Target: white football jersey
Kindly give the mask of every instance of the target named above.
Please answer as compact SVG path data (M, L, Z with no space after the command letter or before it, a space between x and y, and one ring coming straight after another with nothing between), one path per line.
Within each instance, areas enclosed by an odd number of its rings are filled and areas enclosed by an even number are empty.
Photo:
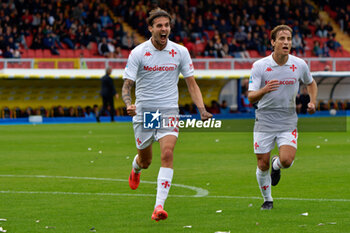
M194 75L194 70L192 61L188 51L185 47L168 40L165 48L161 51L155 48L150 39L149 40L139 45L131 51L123 76L123 79L129 79L135 81L136 109L138 115L142 114L142 109L149 108L178 108L178 100L179 96L178 91L178 82L180 72L186 78ZM134 120L140 121L134 118Z
M279 80L280 85L277 90L265 94L259 101L257 105L255 131L280 131L289 130L296 127L297 123L297 115L295 110L296 104L295 104L300 82L302 82L307 85L312 83L313 79L309 69L305 61L292 55L289 55L288 60L284 65L280 66L275 62L271 53L271 55L256 61L253 65L249 82L249 91L256 91L262 88L271 80Z

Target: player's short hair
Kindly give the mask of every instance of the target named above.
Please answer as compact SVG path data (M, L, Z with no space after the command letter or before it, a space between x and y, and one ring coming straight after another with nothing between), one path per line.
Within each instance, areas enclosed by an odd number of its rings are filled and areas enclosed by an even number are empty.
M158 18L159 17L165 17L169 18L170 23L172 19L169 13L166 11L160 8L157 8L150 11L149 16L146 21L149 26L153 26L153 23L154 19Z
M278 33L280 31L286 30L290 32L292 35L293 31L292 28L287 25L279 25L274 28L273 29L270 34L270 38L275 41Z

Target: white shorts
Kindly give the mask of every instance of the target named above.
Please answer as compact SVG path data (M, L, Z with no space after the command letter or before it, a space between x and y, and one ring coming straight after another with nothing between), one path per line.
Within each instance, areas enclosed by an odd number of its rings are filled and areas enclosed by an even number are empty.
M150 145L155 141L157 141L163 137L169 135L173 135L177 137L178 137L179 132L179 128L178 127L174 127L155 129L144 129L143 124L142 122L133 122L134 133L136 146L139 150L147 148Z
M254 132L254 153L257 154L262 154L267 153L274 149L275 145L276 142L278 147L278 148L283 145L289 145L295 147L297 150L297 145L298 133L296 128L295 130L288 132Z

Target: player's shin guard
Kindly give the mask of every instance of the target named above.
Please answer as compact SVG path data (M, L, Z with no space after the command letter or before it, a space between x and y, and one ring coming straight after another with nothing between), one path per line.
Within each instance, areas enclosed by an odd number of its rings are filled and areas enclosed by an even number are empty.
M132 165L133 169L135 173L139 173L141 170L140 166L137 164L136 160L138 156L138 153L134 158Z
M157 194L155 207L157 207L158 205L162 205L160 206L164 207L165 200L166 200L170 189L173 176L173 169L171 168L161 167L159 171L157 183Z
M257 179L264 201L273 201L271 194L271 178L269 172L269 170L265 171L260 170L257 166L256 175Z

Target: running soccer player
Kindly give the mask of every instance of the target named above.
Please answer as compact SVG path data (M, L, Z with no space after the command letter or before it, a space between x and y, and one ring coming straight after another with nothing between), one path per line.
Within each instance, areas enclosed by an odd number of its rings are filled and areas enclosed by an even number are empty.
M293 163L296 154L298 134L297 129L296 97L299 87L299 80L307 85L307 89L310 96L310 100L307 111L311 114L315 113L316 109L317 86L311 75L307 64L301 59L289 54L292 46L292 30L289 26L283 25L278 25L271 32L271 41L274 51L271 55L257 61L253 65L250 78L248 98L251 103L257 103L256 116L254 130L254 149L257 159L257 166L256 175L260 190L264 199L261 209L273 209L273 199L271 195L271 186L277 185L280 179L281 173L280 169L289 168ZM279 156L273 156L271 162L271 174L269 174L270 160L270 152L275 146L276 142L279 149Z
M203 101L201 92L193 76L194 72L193 64L188 51L185 47L177 44L168 39L171 29L171 17L169 13L159 8L151 11L147 20L149 30L152 36L149 40L141 44L131 51L123 76L124 82L122 89L122 97L127 109L127 113L133 117L133 125L137 150L137 154L133 160L131 173L129 177L129 184L131 189L135 189L139 186L140 180L141 169L147 169L151 163L152 157L152 142L159 141L161 153L161 165L158 176L157 183L157 193L155 207L152 215L152 219L157 221L166 219L168 215L164 209L164 204L169 192L173 176L173 153L178 135L178 128L175 124L170 127L149 130L144 128L144 114L149 108L158 110L153 114L152 121L157 118L166 111L176 117L178 114L178 83L180 71L184 77L193 102L195 103L200 113L202 120L207 120L213 115L206 111ZM136 103L132 105L131 90L135 83L136 85L135 93L136 97ZM163 112L157 112L161 108Z

